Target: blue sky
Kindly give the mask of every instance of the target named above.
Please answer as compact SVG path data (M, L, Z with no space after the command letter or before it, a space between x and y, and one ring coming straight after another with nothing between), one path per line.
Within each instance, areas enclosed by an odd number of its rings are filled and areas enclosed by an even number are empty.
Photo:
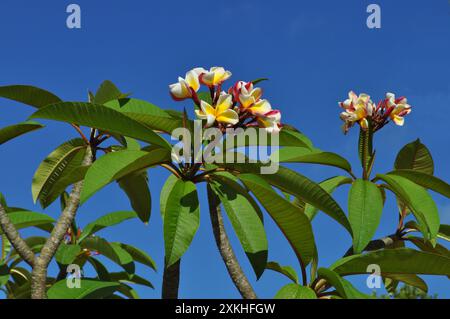
M317 147L344 155L357 167L356 130L345 136L341 133L338 102L345 99L349 90L369 93L376 101L388 91L407 96L414 108L402 128L390 125L376 135L377 162L374 171L385 172L391 169L397 152L403 145L420 137L433 153L438 176L449 182L448 159L450 155L448 127L450 100L450 5L447 0L347 1L169 1L49 1L3 0L0 5L0 32L2 40L0 55L0 85L15 84L29 84L48 89L66 100L86 100L87 89L95 90L104 79L112 80L123 90L162 107L180 110L191 103L174 103L168 93L167 86L192 67L222 65L233 72L233 81L267 77L271 79L262 85L271 104L283 112L283 120L297 127L312 139ZM31 179L40 162L58 145L77 135L63 123L42 122L49 125L44 129L1 146L1 174L0 189L10 204L40 211L31 201ZM196 298L209 297L235 298L239 296L228 276L213 241L204 190L200 188L201 220L200 229L191 247L183 258L180 296ZM163 259L162 223L159 214L159 193L167 173L159 169L151 169L150 182L153 198L153 213L149 227L133 220L101 234L106 239L134 244L150 253L159 266L158 274L140 267L141 273L155 284L156 290L137 288L142 297L156 298L160 296ZM329 266L342 255L351 244L351 240L343 228L321 213L313 225L318 244L321 266ZM130 208L125 196L116 185L110 185L82 206L77 217L81 226L106 213ZM287 280L269 271L257 282L232 230L228 227L237 255L260 297L272 297ZM274 224L266 217L270 260L297 267L296 258ZM0 127L25 120L34 109L5 100L0 100ZM397 217L393 198L387 202L377 237L394 232ZM298 171L318 181L341 173L334 169L308 165L295 165ZM72 31L66 27L66 7L71 3L80 4L82 12L82 29ZM371 30L366 27L366 6L371 3L379 3L382 11L382 29ZM444 297L450 297L449 281L440 276L428 280L430 291ZM450 202L442 196L433 195L438 205L442 221L450 224ZM345 209L348 187L336 192L336 198ZM364 284L366 276L359 276L353 280L362 291L369 292ZM56 217L59 206L53 205L44 212Z

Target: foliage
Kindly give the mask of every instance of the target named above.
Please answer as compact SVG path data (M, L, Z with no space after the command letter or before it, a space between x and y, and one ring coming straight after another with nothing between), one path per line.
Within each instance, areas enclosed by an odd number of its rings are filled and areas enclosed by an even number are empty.
M389 92L376 106L368 95L349 93L349 99L341 103L345 134L355 125L359 126L358 152L362 174L358 178L350 162L338 154L317 149L310 139L290 125L281 125L281 112L273 109L255 85L264 79L251 82L239 81L227 91L222 90L223 84L232 74L222 68L198 69L188 71L185 78L170 86L170 92L175 101L193 100L195 113L203 128L213 127L225 135L224 140L240 137L226 134L228 129L243 129L244 133L256 126L268 133L268 139L251 141L244 138L233 147L214 154L227 160L211 164L204 158L196 162L193 157L178 158L165 135L179 127L195 133L195 124L186 111L164 110L148 102L132 98L121 92L111 81L105 81L94 95L90 92L88 102L64 102L53 94L38 88L26 86L0 86L0 96L38 108L30 119L47 119L69 123L81 137L64 142L47 156L37 169L32 182L32 198L46 208L60 197L64 208L67 188L80 181L84 183L79 204L92 200L93 194L115 181L128 197L135 212L119 211L104 216L80 229L74 221L54 257L60 268L60 274L46 278L49 298L138 298L130 284L138 284L153 288L152 284L135 273L135 262L156 269L153 260L142 250L124 243L110 242L96 235L101 230L135 218L150 223L152 195L149 190L149 168L162 167L171 173L162 188L159 200L164 233L165 270L177 265L190 246L200 225L199 188L207 186L223 208L252 267L256 278L260 278L266 269L280 273L292 281L277 291L274 298L371 298L359 291L344 277L357 274L366 274L368 264L378 264L386 286L394 290L400 281L417 288L403 287L395 296L402 298L412 295L422 297L416 289L426 289L426 284L418 274L450 276L450 255L447 248L437 240L450 240L449 226L440 224L439 213L430 191L450 198L450 185L437 177L431 153L419 139L406 145L398 153L392 171L374 173L376 133L390 122L400 125L412 110L405 97L397 98ZM352 240L352 246L344 256L328 267L319 267L319 259L312 221L321 210L347 231ZM0 261L0 284L10 298L24 298L30 295L30 272L21 266L22 259L2 234L2 253ZM299 275L293 267L268 260L270 253L264 221L266 215L273 219L298 259ZM50 233L55 221L45 214L9 207L2 197L1 203L17 229L35 227ZM260 174L267 163L253 160L238 152L237 147L268 146L275 137L279 138L281 149L270 156L270 164L280 164L277 174ZM382 239L374 239L383 212L388 193L398 202L398 224L393 226L393 233ZM321 165L336 168L343 175L336 175L318 183L282 164ZM83 266L89 264L96 270L96 277L82 279L83 289L71 290L65 285L67 265L73 263ZM0 130L0 144L42 127L39 123L27 121ZM344 185L349 185L347 212L333 199L333 192ZM46 237L29 237L24 240L37 253ZM103 256L123 269L119 272L111 272L98 256ZM93 151L93 165L82 165L88 147ZM195 142L183 140L183 150L196 150ZM208 147L213 140L203 138L202 147ZM237 157L244 158L244 162L237 163L227 159ZM221 252L227 266L232 256ZM216 208L209 197L210 213ZM404 244L413 245L418 249L406 248ZM89 134L83 132L83 126L88 126ZM208 90L200 93L203 84Z

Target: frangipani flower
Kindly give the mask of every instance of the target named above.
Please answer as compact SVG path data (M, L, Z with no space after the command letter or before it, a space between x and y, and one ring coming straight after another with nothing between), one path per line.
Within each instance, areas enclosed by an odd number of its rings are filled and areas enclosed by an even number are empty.
M386 93L386 104L387 110L386 112L392 120L396 125L403 126L404 122L404 116L408 115L411 111L411 105L407 104L407 100L404 96L396 99L394 93Z
M261 99L262 93L262 88L254 88L252 81L247 83L248 82L238 81L233 88L233 93L236 100L240 102L242 108L245 109L251 106Z
M215 85L220 85L229 78L230 78L232 74L230 71L226 71L223 67L212 67L209 71L205 71L200 74L199 78L200 82L210 87L217 86Z
M215 107L206 102L202 100L200 106L201 110L197 110L195 111L198 118L207 120L206 127L212 126L216 121L220 123L226 124L230 124L234 125L239 122L239 116L232 108L233 105L232 96L228 94L221 94L219 97Z
M374 109L375 109L373 102L371 100L369 95L365 94L356 95L353 91L349 91L349 98L343 102L338 103L340 106L346 110L340 114L341 119L345 121L344 127L344 131L347 132L350 127L357 121L363 129L367 129L369 124L367 118L371 117Z
M260 100L254 104L253 104L246 109L247 110L253 115L258 116L263 116L272 111L272 109L271 105L268 100L262 99L264 100Z
M279 132L281 127L281 114L279 110L271 110L271 111L257 118L257 121L260 127L265 128L267 132L271 133L271 134L275 133L275 134Z
M206 70L202 68L196 68L186 73L184 80L182 77L178 77L178 83L173 84L169 85L170 93L173 99L179 101L189 98L193 97L194 94L198 91L200 87L199 76L204 72L206 72Z

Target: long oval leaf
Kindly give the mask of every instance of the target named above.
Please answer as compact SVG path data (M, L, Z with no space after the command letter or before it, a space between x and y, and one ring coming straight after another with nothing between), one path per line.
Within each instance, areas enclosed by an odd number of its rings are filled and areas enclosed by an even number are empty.
M265 270L268 256L268 244L266 235L258 206L249 200L245 189L240 185L232 180L219 176L214 176L217 182L210 184L212 188L219 198L224 207L239 240L251 264L258 279Z
M30 121L25 121L27 122L20 123L2 128L1 130L0 128L0 146L8 141L13 139L24 134L37 130L44 127L42 124L36 122Z
M175 184L167 198L167 202L165 206L164 219L164 237L165 249L166 267L170 266L179 260L189 247L199 226L199 205L196 187L192 182L179 180Z
M82 139L78 138L64 143L56 148L53 152L49 154L45 160L40 164L34 175L32 183L32 193L33 201L35 202L42 196L47 203L45 199L47 195L51 190L52 187L63 174L66 169L70 170L74 166L80 166L86 149L86 144Z
M342 276L357 274L365 274L369 265L376 264L380 267L381 275L392 273L397 274L407 274L450 275L450 258L440 255L427 252L423 252L407 248L399 248L393 249L379 250L367 253L346 257L339 260L329 268Z
M434 164L433 159L430 152L425 145L421 143L420 139L417 140L406 145L400 150L396 158L394 166L396 170L403 169L410 169L420 171L429 175L433 175L434 171Z
M62 100L54 94L42 89L33 86L25 85L12 85L8 86L0 86L0 97L6 98L12 100L35 107L40 108L50 104L57 103L61 102Z
M68 288L66 280L62 280L58 282L51 286L47 293L49 299L99 299L107 297L117 290L120 284L115 282L105 282L88 279L80 279L80 288Z
M300 263L305 266L311 261L314 255L315 247L314 237L311 224L306 215L296 206L277 194L267 182L259 176L251 174L241 174L239 177L250 191L255 195L257 199L264 207L283 233L295 252Z
M286 285L280 289L277 293L274 298L277 299L317 299L317 297L315 293L311 288L292 283Z
M16 229L21 229L25 228L32 227L54 223L55 221L53 218L45 214L35 212L27 211L15 211L17 212L12 212L8 214L9 218L14 225ZM0 228L0 235L3 235L3 230Z
M274 160L278 158L278 162L295 163L305 163L318 164L337 167L342 169L348 172L351 172L351 166L349 162L344 158L337 154L331 152L313 151L307 148L303 147L286 147L280 149L277 154L273 154L270 158Z
M157 149L151 152L126 150L109 153L97 160L90 168L86 174L83 189L81 195L81 202L84 202L99 190L108 184L123 177L169 160L170 158L170 151L163 149Z
M383 200L382 195L378 187L372 182L360 179L357 179L353 184L350 190L348 199L349 215L349 219L353 232L353 250L356 254L362 252L375 234L380 222L383 208Z
M118 180L119 187L124 190L128 197L130 201L131 206L137 213L139 218L143 223L148 224L150 218L151 212L151 194L149 189L147 173L145 172L138 172L140 173L131 174L124 177Z
M450 198L450 185L444 181L432 175L415 170L409 170L404 169L400 170L395 170L387 174L390 175L395 175L404 177L417 184L428 189L430 189L447 197Z
M415 216L419 224L420 229L426 239L432 240L435 239L439 230L440 221L439 220L439 216L436 204L432 198L424 188L403 177L394 175L379 175L376 177L387 183L393 192L405 203Z
M50 105L40 109L31 116L31 118L41 118L71 123L96 128L100 130L127 136L169 149L171 145L164 139L147 127L125 115L108 107L101 105L89 103L73 102L64 102Z

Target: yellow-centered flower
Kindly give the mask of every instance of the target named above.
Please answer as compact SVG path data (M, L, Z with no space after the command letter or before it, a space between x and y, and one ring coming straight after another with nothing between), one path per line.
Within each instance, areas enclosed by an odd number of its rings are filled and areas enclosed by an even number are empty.
M226 80L231 77L232 73L230 71L226 71L223 67L211 67L209 71L205 71L201 73L199 78L200 82L210 87L222 84Z
M367 118L371 116L375 107L371 100L369 95L363 93L358 96L353 91L349 91L349 98L343 102L339 103L341 107L346 110L339 115L344 122L345 120L344 130L346 130L350 127L357 121L363 129L368 129L368 122Z
M404 122L404 116L408 115L411 111L411 107L407 102L407 98L403 97L396 99L395 95L392 93L387 93L386 96L387 111L389 112L389 116L391 119L396 125L403 126Z
M273 110L263 115L258 117L257 120L258 123L261 128L265 128L265 130L271 134L275 133L275 134L279 132L280 131L281 123L280 125L281 119L281 114L279 110Z
M220 123L233 125L239 123L239 116L235 111L231 109L233 104L232 100L232 96L228 94L223 94L219 96L219 97L215 107L206 102L202 100L200 106L200 110L195 111L198 118L206 120L206 127L212 126L216 121Z
M207 70L200 68L196 68L188 72L187 71L185 78L179 77L178 79L178 83L176 83L169 85L170 93L173 99L178 101L186 99L192 97L194 93L198 91L200 87L200 83L199 78L200 74L201 74Z

